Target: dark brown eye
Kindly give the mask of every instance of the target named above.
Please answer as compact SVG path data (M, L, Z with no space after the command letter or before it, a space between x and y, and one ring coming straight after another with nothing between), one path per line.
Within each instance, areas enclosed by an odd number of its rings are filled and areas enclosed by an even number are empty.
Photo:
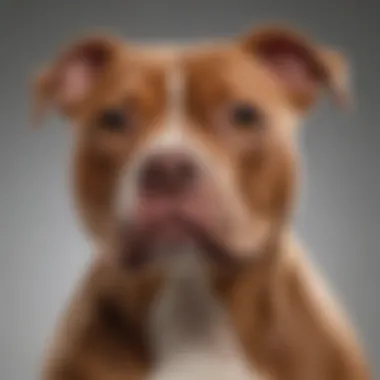
M230 114L232 124L240 128L252 128L259 127L263 124L264 118L260 109L252 105L244 103L238 103L233 106L231 110L231 116Z
M113 132L120 132L125 130L128 126L128 120L126 112L124 109L114 108L116 109L107 109L103 111L100 115L98 122L100 127L105 130Z

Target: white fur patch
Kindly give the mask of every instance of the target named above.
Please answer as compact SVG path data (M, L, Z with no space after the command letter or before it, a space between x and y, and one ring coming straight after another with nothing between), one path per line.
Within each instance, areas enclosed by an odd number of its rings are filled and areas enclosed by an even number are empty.
M157 128L157 132L148 138L135 153L122 181L119 202L117 211L126 212L132 217L135 207L137 179L139 171L146 161L152 154L159 153L164 153L171 150L189 150L189 141L186 137L184 131L183 95L184 89L184 80L181 69L178 65L172 65L167 73L166 84L167 108L166 113L161 125Z
M168 148L170 149L185 145L184 126L184 98L185 88L184 77L180 67L176 65L168 71L166 80L167 92L167 103L168 105L163 129L157 137L151 141L151 148L156 149Z
M153 370L148 379L153 380L255 380L264 379L251 369L245 360L223 307L213 295L208 283L208 277L204 271L204 265L198 251L191 249L178 252L170 256L171 262L165 263L167 281L151 310L151 336L156 356L156 363Z

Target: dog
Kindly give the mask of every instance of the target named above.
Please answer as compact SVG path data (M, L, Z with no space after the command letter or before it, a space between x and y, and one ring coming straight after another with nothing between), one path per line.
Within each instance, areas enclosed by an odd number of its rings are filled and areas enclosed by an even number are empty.
M34 84L34 116L38 122L50 108L71 120L75 140L73 167L74 194L79 216L94 246L94 259L60 321L41 370L43 380L200 380L204 379L247 380L364 380L370 378L365 357L353 327L310 263L291 229L291 223L297 189L297 133L307 113L324 91L342 108L349 103L349 66L344 54L319 44L300 32L282 25L263 25L235 38L186 46L152 46L129 43L115 36L99 34L84 36L66 47L38 74Z

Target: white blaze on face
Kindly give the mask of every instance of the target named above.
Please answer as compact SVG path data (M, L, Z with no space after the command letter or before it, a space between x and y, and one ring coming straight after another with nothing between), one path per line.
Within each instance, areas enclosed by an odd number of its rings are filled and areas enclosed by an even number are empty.
M185 77L181 66L177 63L169 67L166 74L166 80L167 108L163 122L163 124L158 133L149 143L148 151L153 150L179 149L185 145L186 145L184 126L185 120Z
M121 218L125 217L124 213L127 213L127 217L132 218L135 210L137 196L137 189L138 175L145 162L151 155L173 149L180 149L185 140L183 134L183 103L184 81L181 68L178 64L172 66L167 70L166 77L166 100L167 108L164 114L164 118L160 121L160 125L155 126L156 132L145 140L133 156L126 170L125 175L121 178L122 182L120 188L120 198L118 203L116 212L122 212Z
M185 76L182 67L179 62L174 62L168 68L166 72L166 101L167 107L164 113L164 117L160 121L160 125L154 126L156 131L145 140L133 156L131 161L126 169L126 172L122 180L120 195L120 200L117 212L127 213L132 219L137 197L137 179L139 172L148 158L155 154L164 153L173 151L186 152L195 160L200 158L199 150L196 146L195 141L186 133L185 122Z

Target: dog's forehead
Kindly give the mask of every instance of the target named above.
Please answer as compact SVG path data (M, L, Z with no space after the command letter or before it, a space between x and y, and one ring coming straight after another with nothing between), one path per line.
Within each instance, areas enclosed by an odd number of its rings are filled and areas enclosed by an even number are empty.
M172 65L175 62L183 61L187 59L201 59L210 56L210 54L222 54L226 55L231 52L230 46L219 42L201 42L199 43L165 43L143 44L136 44L132 46L128 46L127 52L142 62L145 61L163 67Z
M253 74L258 75L262 74L261 68L255 60L250 57L234 45L222 42L199 42L191 44L137 44L132 46L128 46L125 50L125 54L128 61L143 69L150 69L161 70L164 74L173 69L177 72L179 68L185 74L193 71L201 67L213 70L223 68L224 70L228 68L232 71L238 70L247 72L248 70ZM205 74L205 69L201 71ZM223 74L228 74L225 70Z
M189 82L194 84L194 80L203 87L212 87L221 83L224 85L224 90L246 99L257 104L271 104L283 100L279 88L267 71L258 61L244 53L232 44L211 41L189 44L140 44L126 49L126 58L144 78L146 72L153 72L164 80L165 93L170 86L170 94L187 91Z

